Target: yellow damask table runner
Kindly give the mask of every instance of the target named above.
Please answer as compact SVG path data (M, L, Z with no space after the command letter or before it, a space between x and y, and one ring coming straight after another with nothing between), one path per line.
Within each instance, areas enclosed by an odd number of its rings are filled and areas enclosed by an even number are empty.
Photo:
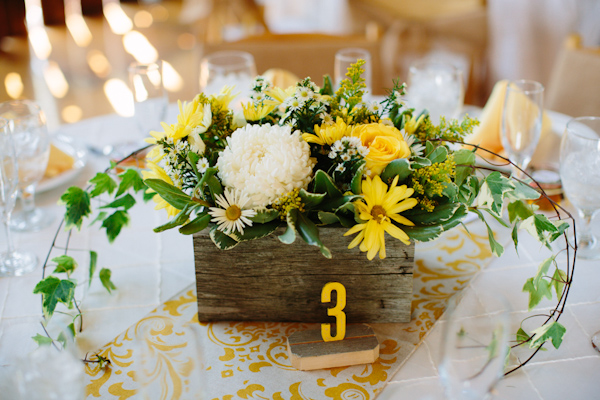
M380 358L372 364L312 371L299 371L292 368L287 356L286 337L295 331L319 327L315 324L254 322L198 323L195 288L191 286L153 311L102 348L98 353L112 361L109 367L102 369L96 364L86 364L87 399L100 398L198 399L209 400L255 399L283 400L344 399L368 400L374 399L415 350L443 312L447 301L451 296L465 287L479 270L488 264L492 257L486 233L477 223L469 226L470 235L462 228L447 232L435 242L417 244L411 322L399 324L371 324L380 340Z

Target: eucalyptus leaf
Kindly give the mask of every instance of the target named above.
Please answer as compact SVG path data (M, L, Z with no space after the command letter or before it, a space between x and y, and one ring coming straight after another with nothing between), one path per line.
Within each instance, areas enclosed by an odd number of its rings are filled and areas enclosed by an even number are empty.
M383 182L391 182L398 175L398 181L401 182L405 180L409 176L412 171L410 167L410 163L408 159L396 159L389 163L383 171L380 176Z

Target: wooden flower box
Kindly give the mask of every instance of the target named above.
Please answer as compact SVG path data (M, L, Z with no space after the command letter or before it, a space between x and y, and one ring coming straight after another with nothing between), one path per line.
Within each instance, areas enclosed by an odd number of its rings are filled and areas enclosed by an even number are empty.
M344 310L348 322L382 323L410 321L414 262L414 244L407 246L389 236L386 241L387 257L382 260L377 257L370 262L358 248L347 249L352 237L343 237L348 228L336 227L319 227L321 241L332 251L333 259L326 259L316 247L307 244L299 238L291 245L281 243L275 234L261 239L241 243L232 249L225 251L218 249L211 240L207 229L193 236L194 247L199 321L218 321L222 320L249 321L331 322L332 318L327 315L328 308L335 306L336 296L334 291L331 303L321 303L321 290L327 282L340 282L346 289L346 306Z

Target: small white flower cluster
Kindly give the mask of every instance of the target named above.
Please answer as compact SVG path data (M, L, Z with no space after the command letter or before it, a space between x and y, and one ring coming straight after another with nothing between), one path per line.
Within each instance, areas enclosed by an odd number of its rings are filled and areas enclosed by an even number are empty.
M389 98L392 102L394 102L397 106L401 107L406 105L405 101L402 97L402 93L397 90L395 90L390 93Z
M254 81L254 82L250 96L252 100L254 105L261 105L266 98L266 94L265 92L271 88L271 83L262 76L257 76Z
M283 103L283 108L286 110L282 118L281 123L293 121L293 119L288 120L294 112L298 111L308 106L307 110L313 113L324 113L329 102L319 93L320 89L309 77L297 83L294 94L285 99Z
M338 164L335 171L342 173L346 170L345 162L354 161L360 159L365 158L369 152L369 149L365 146L363 146L360 139L356 137L344 137L341 139L336 141L331 147L328 157L338 162Z
M161 156L163 156L160 163L165 172L173 182L173 185L180 189L188 189L194 187L197 182L188 182L186 176L196 176L187 162L181 162L181 155L193 151L192 147L187 140L180 140L174 143L173 138L167 138L158 142Z
M405 141L411 150L412 154L415 156L422 156L423 153L426 147L423 144L419 143L415 143L416 139L417 138L413 135L411 134L407 134L402 128L401 133Z

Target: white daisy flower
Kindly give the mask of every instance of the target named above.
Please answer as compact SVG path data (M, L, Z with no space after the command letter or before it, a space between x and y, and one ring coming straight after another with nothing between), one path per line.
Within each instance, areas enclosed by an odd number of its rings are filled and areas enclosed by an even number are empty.
M345 153L341 155L341 159L344 161L350 161L351 158L349 154Z
M374 101L369 104L368 108L372 113L377 114L380 112L381 112L381 105L376 101Z
M256 215L256 211L252 209L243 209L249 201L249 197L244 194L240 191L232 190L226 187L223 195L217 195L215 199L218 207L210 207L208 212L212 217L211 222L217 223L217 228L227 234L237 231L242 235L244 231L244 226L252 226L252 221L248 219Z
M297 97L300 101L304 103L305 102L312 98L313 94L313 93L309 88L303 87L299 87L296 89L296 93L295 97Z
M297 110L301 108L303 103L297 98L295 97L291 97L286 100L286 101L288 108L289 106L291 110Z
M335 142L331 148L332 150L336 152L340 152L344 150L344 146L341 140L339 140ZM342 140L344 139L343 137Z
M346 167L342 164L338 164L335 170L342 173L346 170Z
M355 148L351 148L347 150L347 154L351 156L353 156L357 154L357 150Z
M259 102L263 100L264 100L265 96L264 93L260 92L258 92L251 96L255 102Z
M365 146L360 146L356 149L358 149L358 153L363 157L365 157L367 156L369 152L369 148L368 148Z
M333 119L330 114L326 113L322 113L318 116L322 119L323 123L329 125L329 124L333 124Z
M337 153L334 151L330 151L328 155L329 158L333 159L337 157Z
M199 172L203 174L204 174L209 167L210 166L208 161L204 156L203 158L199 160L196 166L198 171Z
M372 175L372 171L369 169L365 169L365 174L370 177Z

